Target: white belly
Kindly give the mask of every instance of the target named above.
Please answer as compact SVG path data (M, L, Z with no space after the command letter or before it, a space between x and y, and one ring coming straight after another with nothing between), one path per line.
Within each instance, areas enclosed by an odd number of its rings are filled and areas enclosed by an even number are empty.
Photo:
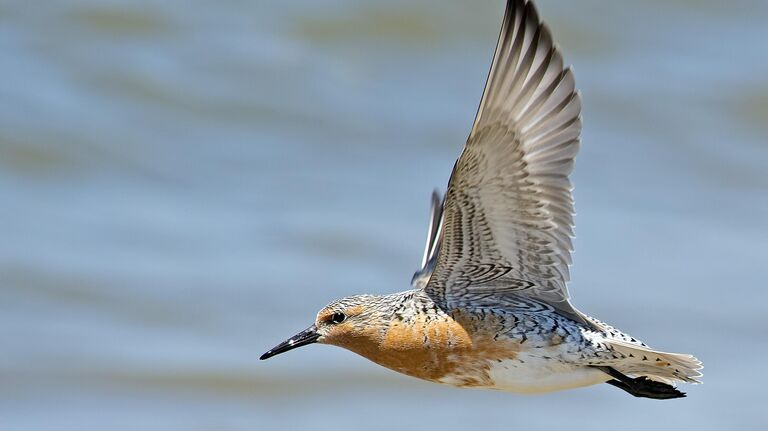
M492 362L489 372L490 380L494 383L488 388L514 392L531 394L549 392L593 385L611 380L608 375L596 369L584 366L567 364L554 359L546 359L526 353L521 352L517 358Z

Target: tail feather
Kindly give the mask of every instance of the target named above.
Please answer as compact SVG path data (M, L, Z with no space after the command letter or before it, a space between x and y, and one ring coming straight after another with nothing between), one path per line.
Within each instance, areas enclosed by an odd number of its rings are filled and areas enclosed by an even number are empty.
M645 376L650 379L670 384L676 381L691 383L702 383L696 379L703 375L700 371L703 367L701 362L692 355L657 351L647 347L616 340L612 340L608 343L615 351L623 356L622 360L614 365L616 369L625 374L637 376Z

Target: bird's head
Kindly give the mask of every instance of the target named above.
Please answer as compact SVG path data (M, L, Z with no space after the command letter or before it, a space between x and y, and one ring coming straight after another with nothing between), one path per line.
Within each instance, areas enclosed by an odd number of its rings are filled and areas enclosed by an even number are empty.
M381 336L383 324L383 318L380 297L369 295L357 295L336 300L319 311L313 325L274 347L262 355L259 359L264 360L271 357L308 344L318 343L334 345L356 351L361 347L375 344Z

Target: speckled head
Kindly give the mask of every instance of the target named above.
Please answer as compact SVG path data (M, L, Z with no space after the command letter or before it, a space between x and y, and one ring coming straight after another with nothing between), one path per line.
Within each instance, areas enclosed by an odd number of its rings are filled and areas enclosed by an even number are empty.
M364 345L377 343L385 327L384 316L385 302L384 297L369 295L357 295L340 299L331 303L319 311L314 324L263 354L259 359L264 360L281 353L306 345L316 343L328 344L346 348L359 344Z

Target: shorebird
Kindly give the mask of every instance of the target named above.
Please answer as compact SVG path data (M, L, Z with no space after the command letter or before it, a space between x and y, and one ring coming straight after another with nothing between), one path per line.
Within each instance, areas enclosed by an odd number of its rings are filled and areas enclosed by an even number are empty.
M569 177L580 142L581 105L571 69L563 67L563 58L530 0L509 0L486 85L468 140L453 169L444 199L434 192L427 240L420 270L412 276L412 290L381 296L361 295L338 299L319 311L313 325L260 356L262 360L313 342L340 346L395 371L429 381L462 387L485 388L524 393L540 393L607 383L638 397L666 399L686 396L674 387L675 382L697 383L702 363L691 355L662 352L574 308L567 290L573 238L573 198Z

